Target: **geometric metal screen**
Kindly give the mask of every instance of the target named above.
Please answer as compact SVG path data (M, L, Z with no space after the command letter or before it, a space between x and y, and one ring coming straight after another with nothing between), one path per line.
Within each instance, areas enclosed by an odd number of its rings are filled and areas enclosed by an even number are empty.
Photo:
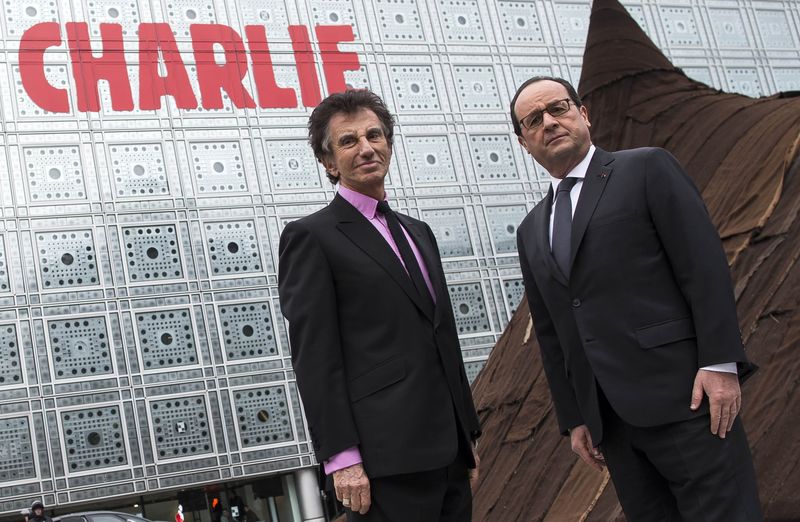
M0 45L0 291L0 513L17 513L35 498L57 505L257 476L311 465L314 461L290 362L291 350L277 295L277 246L286 223L324 207L335 194L306 143L306 123L312 105L335 85L336 65L323 61L332 52L358 59L343 71L344 84L374 89L399 118L387 188L396 209L429 222L441 250L468 376L476 376L524 294L515 246L516 226L550 186L546 173L516 144L506 111L517 84L536 74L558 75L578 82L590 8L589 0L146 0L124 3L108 0L1 0ZM795 1L627 0L625 6L666 54L690 76L719 88L756 96L800 87L800 7ZM217 67L239 59L233 83L222 88ZM103 64L94 99L87 63ZM205 47L201 29L223 43Z

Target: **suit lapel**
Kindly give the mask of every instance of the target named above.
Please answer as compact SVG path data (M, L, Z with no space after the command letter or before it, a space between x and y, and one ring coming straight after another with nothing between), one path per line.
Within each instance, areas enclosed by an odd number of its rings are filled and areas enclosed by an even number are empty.
M337 194L332 202L331 206L338 218L337 228L359 248L376 261L402 289L421 311L433 322L433 312L430 306L425 305L401 263L387 242L369 221L353 206Z
M589 222L602 195L613 169L610 165L614 160L613 155L597 147L588 167L573 218L571 236L571 246L570 269L573 265L580 245Z

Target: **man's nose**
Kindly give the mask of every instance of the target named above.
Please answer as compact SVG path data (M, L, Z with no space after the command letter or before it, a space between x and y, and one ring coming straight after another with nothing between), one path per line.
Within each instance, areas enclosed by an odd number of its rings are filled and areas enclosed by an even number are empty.
M543 128L551 128L559 125L558 119L553 116L548 112L544 111L542 115L543 120L542 123Z
M364 156L368 156L373 154L374 152L372 145L365 135L359 138L357 146L358 148L358 154Z

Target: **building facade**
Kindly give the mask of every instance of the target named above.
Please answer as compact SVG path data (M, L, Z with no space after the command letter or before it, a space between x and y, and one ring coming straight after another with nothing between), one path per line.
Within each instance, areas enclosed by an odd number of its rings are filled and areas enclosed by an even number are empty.
M0 519L13 519L36 498L59 513L111 506L161 520L172 520L179 500L187 504L186 518L210 520L213 497L229 509L237 495L261 520L300 518L314 460L291 367L290 348L277 297L277 243L285 223L323 207L335 193L306 143L306 120L319 98L344 86L367 87L381 95L399 119L388 188L397 208L430 223L442 251L468 375L474 379L523 295L515 249L516 225L549 188L547 174L516 145L506 111L517 85L532 75L557 75L578 83L590 8L589 0L4 0L0 42L0 276ZM623 3L659 46L686 74L720 89L755 96L800 89L800 6L793 0L629 0Z

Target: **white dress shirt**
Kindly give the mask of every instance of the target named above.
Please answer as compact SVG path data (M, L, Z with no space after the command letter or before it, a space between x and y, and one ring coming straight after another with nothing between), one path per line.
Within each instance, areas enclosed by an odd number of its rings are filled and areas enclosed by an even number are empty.
M572 169L565 177L573 177L578 178L570 193L570 198L572 206L572 213L573 217L577 206L583 183L590 162L596 149L592 143L586 155L581 162ZM733 373L737 373L737 366L735 362L723 363L703 367L700 369L711 371ZM553 223L553 219L555 208L555 201L551 209L549 228L549 239L552 246ZM551 177L551 183L554 196L557 192L557 188L562 179Z

